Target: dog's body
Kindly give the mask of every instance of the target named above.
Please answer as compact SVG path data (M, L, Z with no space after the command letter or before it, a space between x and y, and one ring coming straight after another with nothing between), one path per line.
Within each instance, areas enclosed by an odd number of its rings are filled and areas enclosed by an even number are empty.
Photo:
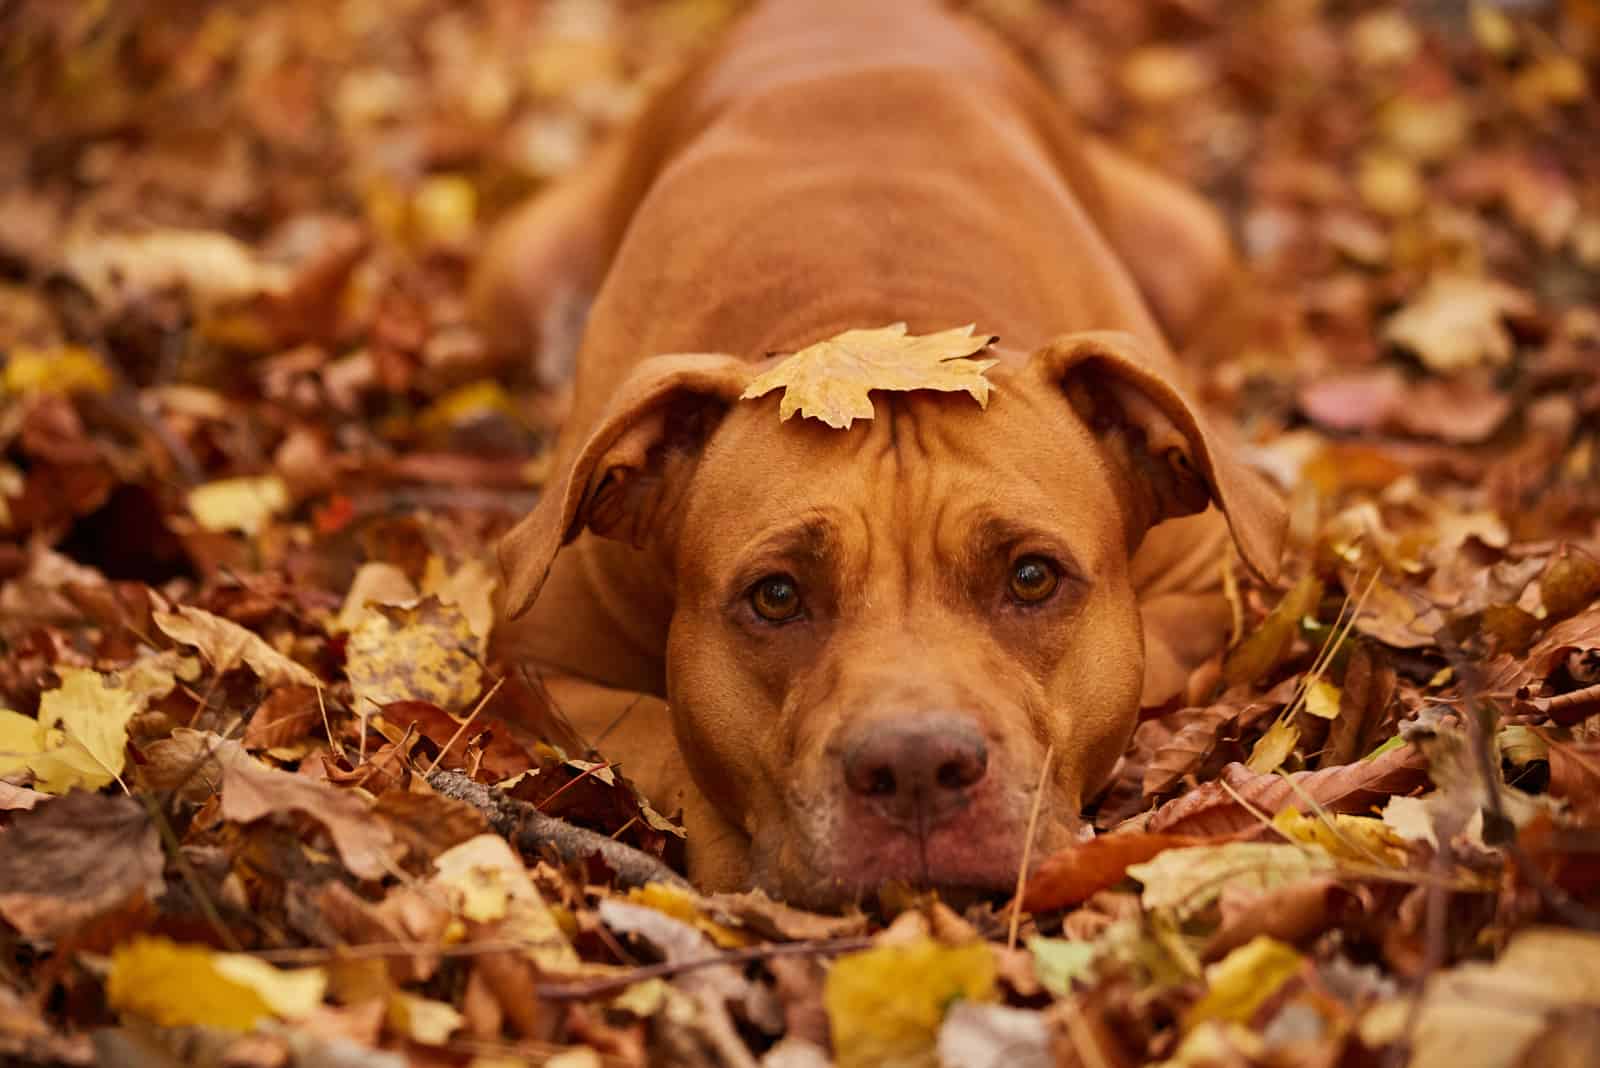
M926 1L766 3L744 18L706 62L658 98L629 135L568 184L507 223L480 272L477 306L493 344L531 349L541 321L569 295L592 296L573 400L545 500L501 547L509 578L502 626L502 655L592 683L567 709L593 739L632 698L599 687L667 697L632 710L601 749L657 796L686 805L692 876L712 886L756 883L795 899L826 905L890 878L993 889L1014 880L1035 782L1054 749L1041 835L1046 848L1076 833L1078 805L1111 772L1144 697L1162 698L1220 641L1225 609L1216 591L1229 525L1248 563L1274 567L1282 513L1186 401L1162 329L1184 335L1225 285L1230 262L1222 230L1196 199L1074 131L1025 68L980 29ZM970 322L1001 338L988 411L957 395L874 393L878 418L845 431L778 419L775 399L736 399L769 359L849 329L899 322L918 335Z

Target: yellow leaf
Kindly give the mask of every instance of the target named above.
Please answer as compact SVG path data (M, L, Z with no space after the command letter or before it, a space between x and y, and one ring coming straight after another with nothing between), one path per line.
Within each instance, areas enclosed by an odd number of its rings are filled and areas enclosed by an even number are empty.
M1209 1020L1247 1023L1258 1008L1302 968L1302 956L1291 947L1263 934L1229 953L1223 960L1207 969L1207 993L1189 1011L1183 1022L1186 1030Z
M1166 850L1148 862L1130 866L1126 872L1145 886L1141 899L1146 910L1172 908L1179 917L1195 915L1216 901L1226 886L1237 885L1257 892L1333 870L1334 862L1325 853L1296 845L1275 843L1232 842L1214 846L1199 846Z
M576 966L578 957L517 856L502 837L486 833L452 847L435 858L435 884L445 891L457 915L480 923L499 922L498 937L524 942L528 957L543 968L559 970Z
M123 771L128 721L144 708L144 700L130 690L106 686L107 680L94 671L64 667L59 672L63 680L61 686L44 694L40 699L39 722L46 730L57 729L66 736L67 744L81 747L93 761L94 774L83 784L93 790L108 783ZM50 787L41 776L40 786L48 792L64 792Z
M1303 707L1308 714L1329 720L1338 719L1342 694L1339 687L1323 679L1317 679L1311 683L1307 690Z
M412 200L412 217L418 241L425 245L454 245L463 243L473 235L477 213L477 193L470 180L458 175L440 175L424 179Z
M0 774L24 768L32 770L38 790L58 795L74 788L97 790L122 774L128 721L144 707L145 699L133 690L106 685L107 680L94 671L63 667L61 686L41 696L38 720L0 708Z
M413 603L418 599L419 594L414 584L402 569L390 563L374 561L362 564L354 576L338 615L331 628L337 632L349 632L362 621L370 604L401 605Z
M832 427L848 429L854 419L874 418L870 390L910 390L965 391L985 408L991 385L983 373L998 361L969 358L996 340L991 336L972 336L973 325L922 336L909 336L904 322L881 328L851 330L798 351L754 380L741 396L746 399L760 397L775 389L784 389L779 411L784 422L796 413L818 419Z
M660 882L655 882L630 890L625 900L649 907L697 928L709 937L721 948L738 948L750 945L753 939L747 934L714 921L703 912L698 898L688 890Z
M935 1043L938 1029L950 1004L960 998L984 1002L995 998L995 967L989 947L982 942L949 947L927 937L907 944L882 946L839 958L830 969L822 996L828 1014L836 1058L840 1068L906 1068L937 1065Z
M319 680L311 671L275 650L256 634L230 621L190 606L180 606L176 613L155 612L153 621L167 636L180 643L195 646L219 673L237 667L241 661L250 667L263 682L319 687Z
M437 596L427 596L413 606L368 605L348 638L346 669L358 710L367 714L391 702L401 700L426 700L447 711L463 711L481 689L482 673L477 661L480 642L461 607L443 604Z
M518 412L508 393L500 383L491 379L482 379L453 389L436 400L417 417L416 426L423 431L444 430L492 415L502 415L514 420L518 419Z
M167 697L180 681L193 682L198 678L200 670L199 661L176 650L169 650L140 658L131 665L108 676L117 685L138 697L143 708L153 699Z
M497 570L476 559L469 559L453 572L448 572L442 559L436 556L429 556L422 579L422 594L435 594L446 605L455 605L465 617L469 628L477 643L476 647L481 656L486 652L494 617L493 595L498 583Z
M1289 591L1256 629L1252 631L1228 652L1223 667L1223 678L1230 685L1258 680L1279 664L1288 655L1302 618L1315 612L1323 592L1323 583L1313 575L1308 573Z
M162 1026L204 1026L244 1032L270 1016L296 1020L309 1014L321 1004L327 975L320 969L281 970L248 955L216 953L204 948L177 944L165 938L140 935L113 950L106 988L111 1007L143 1016Z
M11 349L0 373L0 391L15 393L40 393L108 392L113 383L109 370L92 351L79 346L68 345L50 349L18 346Z
M387 1023L393 1031L423 1045L440 1046L464 1023L464 1016L449 1004L402 992L394 992L388 999L386 1013Z
M1301 733L1291 720L1280 718L1275 720L1254 746L1246 765L1250 770L1259 774L1266 774L1277 770L1293 751Z
M271 517L287 508L290 502L287 485L276 474L262 477L242 477L217 480L197 487L190 491L187 500L189 511L203 529L215 532L238 531L251 535L257 534Z
M1292 805L1281 810L1273 819L1274 826L1290 840L1320 847L1336 859L1365 864L1404 866L1408 857L1403 836L1381 819L1335 813L1303 814Z

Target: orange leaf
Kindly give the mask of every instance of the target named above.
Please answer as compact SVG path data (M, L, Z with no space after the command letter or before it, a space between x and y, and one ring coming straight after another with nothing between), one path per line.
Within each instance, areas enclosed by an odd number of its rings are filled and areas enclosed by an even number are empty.
M1046 858L1029 878L1023 897L1023 908L1034 912L1068 907L1084 901L1098 891L1112 887L1123 879L1129 866L1147 861L1167 849L1207 843L1207 839L1185 835L1140 833L1106 835L1075 844Z

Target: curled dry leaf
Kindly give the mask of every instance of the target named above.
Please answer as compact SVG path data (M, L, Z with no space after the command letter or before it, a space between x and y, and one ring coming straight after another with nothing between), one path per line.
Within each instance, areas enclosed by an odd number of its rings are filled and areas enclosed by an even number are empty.
M280 653L252 631L206 611L185 604L174 613L157 612L152 616L158 628L176 642L197 647L216 671L224 672L245 663L264 683L293 684L316 687L321 683L311 671Z
M973 324L924 336L908 336L906 324L898 323L883 328L850 330L798 351L752 381L741 397L756 399L775 389L785 390L778 413L785 422L797 413L846 430L855 419L871 419L875 415L869 392L873 390L928 390L965 392L986 407L991 384L983 373L997 361L970 358L996 340L993 336L973 335Z

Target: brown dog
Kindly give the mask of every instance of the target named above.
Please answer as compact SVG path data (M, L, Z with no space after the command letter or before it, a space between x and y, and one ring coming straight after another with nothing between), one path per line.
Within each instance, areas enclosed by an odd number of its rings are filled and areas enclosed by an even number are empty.
M894 879L947 888L1006 889L1016 879L1036 783L1052 751L1038 838L1041 853L1078 835L1080 805L1111 773L1145 698L1175 693L1187 670L1219 645L1227 613L1217 588L1229 531L1246 563L1273 573L1284 526L1281 507L1188 401L1158 321L1178 337L1201 324L1231 268L1226 239L1206 207L1187 193L1075 131L1031 74L980 27L925 0L763 3L583 174L506 224L479 276L478 309L496 345L530 351L543 321L571 297L593 297L578 359L574 404L545 497L500 547L507 575L501 653L587 682L560 692L591 741L628 709L601 747L664 805L686 807L692 877L714 889L755 884L798 902L829 906ZM780 423L775 397L740 401L740 393L774 358L845 330L899 321L917 335L969 322L1001 338L988 410L954 394L876 392L877 418L841 432L804 418ZM623 690L665 697L642 706Z

